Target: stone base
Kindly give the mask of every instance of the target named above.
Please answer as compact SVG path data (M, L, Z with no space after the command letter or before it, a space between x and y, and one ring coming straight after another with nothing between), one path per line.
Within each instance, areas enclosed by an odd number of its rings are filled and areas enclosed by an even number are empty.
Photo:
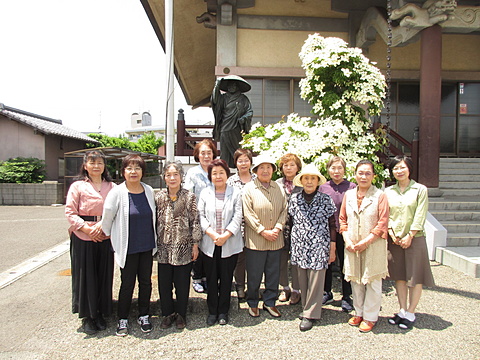
M428 188L428 196L431 197L441 197L443 196L443 192L438 188Z

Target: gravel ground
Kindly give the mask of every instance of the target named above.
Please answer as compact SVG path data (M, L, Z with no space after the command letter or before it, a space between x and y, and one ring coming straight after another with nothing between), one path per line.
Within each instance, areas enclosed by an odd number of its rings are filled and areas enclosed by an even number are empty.
M253 319L247 314L246 305L233 299L229 325L207 327L205 296L191 292L187 329L180 331L174 329L160 330L158 295L155 270L152 303L153 324L157 327L149 334L142 334L135 322L136 303L132 308L130 335L123 338L115 337L116 317L108 319L108 329L90 337L79 331L80 320L71 313L70 296L69 256L65 254L0 291L0 359L145 359L149 358L180 359L269 359L273 358L328 359L443 359L447 358L480 359L480 325L477 318L480 307L480 279L474 279L448 267L431 263L437 287L425 290L419 305L416 324L412 331L405 331L388 324L387 319L398 309L395 293L391 282L384 282L384 296L379 322L371 333L363 334L347 324L348 315L340 311L340 300L325 306L321 322L308 332L300 332L298 316L301 310L301 305L290 306L278 304L283 317L274 320L263 310L259 318ZM338 278L334 283L334 299L340 299ZM114 294L118 293L118 271L116 277Z

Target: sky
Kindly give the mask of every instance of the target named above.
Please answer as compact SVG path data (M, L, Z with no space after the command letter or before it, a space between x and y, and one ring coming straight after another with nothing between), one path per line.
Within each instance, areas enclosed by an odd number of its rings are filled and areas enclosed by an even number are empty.
M166 72L165 55L143 8L139 0L0 0L0 41L2 49L0 57L0 103L40 115L62 120L64 125L82 132L101 132L117 137L130 127L131 113L148 111L152 114L152 126L165 126ZM184 108L187 124L204 123L214 118L210 108L193 110L187 105L179 86L175 80L175 117L179 108Z

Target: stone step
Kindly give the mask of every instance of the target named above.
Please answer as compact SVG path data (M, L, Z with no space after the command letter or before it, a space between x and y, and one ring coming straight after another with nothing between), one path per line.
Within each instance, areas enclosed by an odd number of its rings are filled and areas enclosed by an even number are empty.
M480 233L480 222L464 221L441 221L441 223L447 230L449 234L452 233Z
M466 174L440 174L439 179L440 183L447 182L480 182L480 172L479 170L479 174L470 174L472 173Z
M442 191L443 195L443 197L479 197L480 195L480 189L452 189L442 188L440 185L440 190Z
M429 198L429 211L446 210L470 211L480 210L480 200L478 201L472 200L474 201L456 201L452 199L447 200L444 198Z
M439 172L440 175L468 175L470 174L475 175L479 175L480 173L480 164L478 167L474 166L470 167L470 164L469 166L462 168L450 168L440 167Z
M463 189L475 191L480 190L480 182L459 181L455 181L449 182L440 181L439 183L439 187L442 191L446 189L454 189L458 190Z
M475 247L480 246L480 233L448 233L446 241L446 246L453 247Z
M435 260L441 264L446 265L463 272L471 276L476 278L480 278L480 247L436 247L436 253Z
M458 163L464 164L465 163L476 163L480 164L480 158L440 158L440 164L441 166L446 165Z
M444 221L480 221L480 210L458 211L460 210L432 210L431 213L435 218L441 222Z

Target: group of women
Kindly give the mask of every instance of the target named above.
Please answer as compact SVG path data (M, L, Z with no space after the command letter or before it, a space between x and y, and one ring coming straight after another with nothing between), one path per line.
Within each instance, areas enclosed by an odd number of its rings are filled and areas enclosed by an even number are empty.
M72 309L83 319L82 330L89 335L106 328L104 317L112 313L112 290L114 261L120 266L121 283L118 299L118 323L116 335L128 335L130 310L135 283L138 277L138 323L142 332L150 332L153 328L150 317L151 280L153 259L158 262L158 284L162 317L160 328L165 329L174 325L179 329L185 329L191 274L195 291L207 293L207 325L227 325L233 277L239 299L247 300L249 316L260 317L260 298L264 310L275 318L282 316L275 301L303 304L299 330L308 331L321 317L322 305L332 301L332 266L337 258L342 276L342 309L347 312L356 310L348 323L363 332L371 331L378 319L381 303L382 280L388 276L395 281L400 309L388 322L403 329L411 328L415 320L415 311L424 285L433 286L423 229L428 205L427 189L410 178L412 163L408 157L394 158L390 169L397 182L383 192L372 185L375 174L374 164L367 160L359 161L355 171L356 186L345 179L346 161L334 156L327 165L329 182L312 163L304 167L296 154L287 154L278 161L283 178L272 181L277 168L276 161L262 154L254 158L249 150L238 149L234 155L237 172L233 177L226 162L217 158L218 153L213 141L204 140L195 146L194 155L199 164L184 175L182 164L169 161L162 170L166 186L155 195L152 188L141 181L147 169L144 161L139 155L128 155L123 159L121 171L125 181L116 187L111 181L103 153L93 150L85 155L78 180L71 185L67 198L66 215L71 225ZM263 278L264 290L259 294ZM289 286L289 269L292 281Z

